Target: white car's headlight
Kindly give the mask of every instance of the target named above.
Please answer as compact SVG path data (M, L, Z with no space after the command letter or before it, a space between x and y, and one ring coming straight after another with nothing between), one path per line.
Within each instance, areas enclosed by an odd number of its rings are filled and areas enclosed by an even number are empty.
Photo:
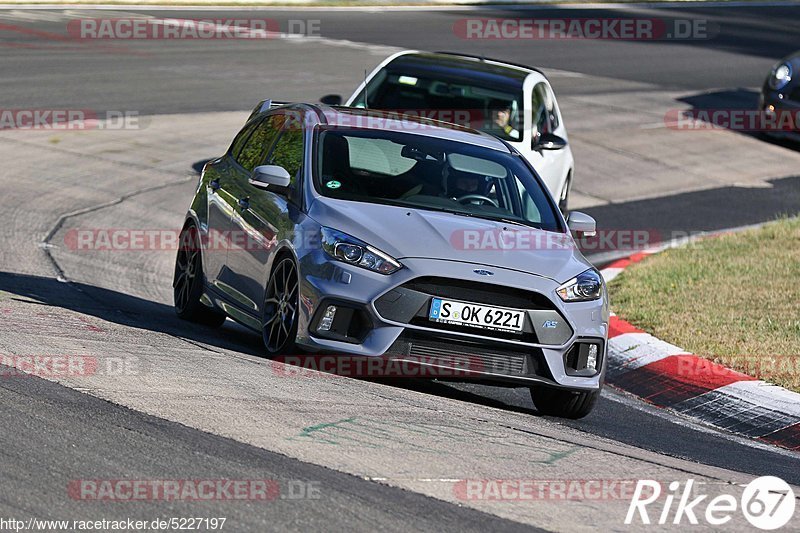
M792 68L790 64L786 63L781 63L773 69L769 78L769 86L775 90L779 90L785 87L792 79Z
M603 281L601 276L598 271L593 268L580 274L574 278L561 285L556 291L559 296L563 301L567 302L586 301L595 300L601 297L603 288Z
M376 272L383 274L392 274L403 267L398 261L387 254L345 233L326 227L321 227L322 249L332 258Z

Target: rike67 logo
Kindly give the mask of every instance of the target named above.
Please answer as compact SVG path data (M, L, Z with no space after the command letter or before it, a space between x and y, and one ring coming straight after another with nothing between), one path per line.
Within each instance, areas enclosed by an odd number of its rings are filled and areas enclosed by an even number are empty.
M790 485L778 477L766 476L754 479L744 489L739 499L729 494L722 494L712 497L694 490L694 480L689 479L682 487L679 481L670 482L666 494L660 482L652 480L638 480L625 520L625 524L640 523L648 525L654 523L661 525L670 524L698 524L700 519L713 526L719 526L729 523L740 511L752 526L762 530L774 530L789 524L795 509L795 495ZM653 518L648 512L654 512Z

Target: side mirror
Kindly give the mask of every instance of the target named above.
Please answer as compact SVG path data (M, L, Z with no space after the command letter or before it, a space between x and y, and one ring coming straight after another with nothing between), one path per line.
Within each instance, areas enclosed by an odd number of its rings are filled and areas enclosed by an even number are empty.
M329 94L320 98L320 102L324 104L331 105L341 105L343 101L342 96L337 94Z
M288 187L291 181L291 178L287 170L280 166L274 165L262 165L257 167L253 170L249 181L250 185L260 189L265 190L270 186L281 187Z
M536 151L549 150L560 150L567 146L567 141L561 137L552 133L542 133L538 138L533 141L532 145L532 149Z
M569 229L577 238L592 237L596 235L596 222L594 218L584 213L576 211L572 211L567 217L567 221Z

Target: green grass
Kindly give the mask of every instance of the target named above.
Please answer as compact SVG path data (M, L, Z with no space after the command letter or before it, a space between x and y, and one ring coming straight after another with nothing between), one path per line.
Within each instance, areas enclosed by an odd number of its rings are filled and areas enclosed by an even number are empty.
M800 392L800 218L790 218L770 223L758 229L706 239L685 247L667 250L628 268L609 285L612 309L621 317L647 332L700 356L768 381Z

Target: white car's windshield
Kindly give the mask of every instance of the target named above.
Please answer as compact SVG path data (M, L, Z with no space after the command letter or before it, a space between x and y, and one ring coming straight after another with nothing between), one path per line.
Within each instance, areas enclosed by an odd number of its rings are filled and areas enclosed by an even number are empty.
M315 180L317 189L323 195L340 199L407 206L522 224L553 231L561 230L553 207L542 187L518 156L465 143L393 131L362 129L322 129L319 134L317 145L318 161Z
M521 141L522 124L522 92L508 88L483 86L466 80L450 79L440 76L432 77L413 72L396 72L382 71L369 81L367 90L358 95L351 105L355 107L367 107L371 109L392 110L409 114L416 114L489 132L509 141Z

